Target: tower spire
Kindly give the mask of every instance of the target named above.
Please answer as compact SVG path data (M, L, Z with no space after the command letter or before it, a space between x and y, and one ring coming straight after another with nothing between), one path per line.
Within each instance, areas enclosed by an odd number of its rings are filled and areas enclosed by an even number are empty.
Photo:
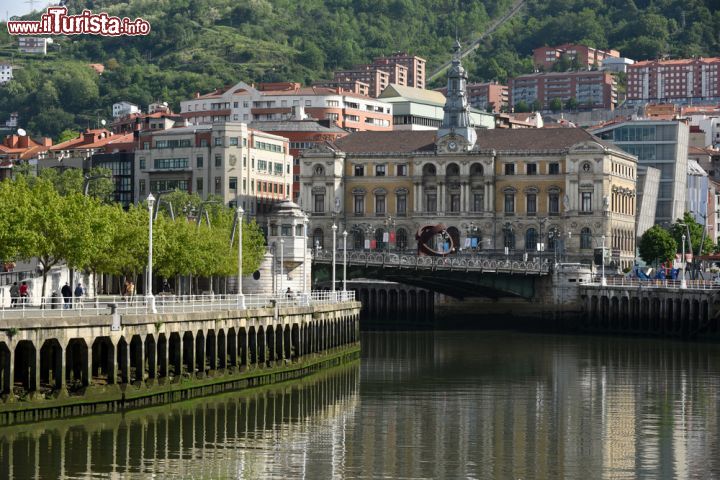
M476 141L476 132L470 121L466 90L467 74L462 65L461 60L461 52L462 48L456 33L452 64L448 72L448 77L446 100L445 104L443 108L444 112L443 122L438 132L438 139L448 135L459 136L463 137L469 144L468 148L472 148Z

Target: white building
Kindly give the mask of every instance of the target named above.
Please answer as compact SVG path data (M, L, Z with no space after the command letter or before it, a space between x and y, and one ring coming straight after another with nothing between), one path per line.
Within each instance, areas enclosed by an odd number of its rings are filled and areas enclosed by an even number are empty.
M633 65L635 62L634 60L624 57L608 57L602 60L601 66L601 70L606 71L620 73L618 72L626 73L629 65Z
M18 37L18 47L19 51L23 53L38 54L47 55L47 46L53 43L52 38L29 37Z
M160 192L177 189L198 194L205 200L210 195L222 198L223 203L233 205L239 199L248 216L268 213L276 203L286 198L291 192L292 180L292 157L289 153L289 142L286 138L252 129L239 122L209 124L140 132L138 148L135 152L135 201L141 201L151 192L156 195Z
M690 126L697 126L704 135L704 143L701 147L707 147L720 148L720 115L692 114L687 116L690 122Z
M193 99L182 101L180 114L192 124L205 124L224 121L243 122L275 120L284 120L292 117L294 108L302 107L310 118L332 120L340 127L350 131L381 130L392 130L392 105L367 96L325 87L301 87L300 84L290 82L263 84L256 88L241 81L234 86L202 95L198 93Z
M121 101L113 104L112 111L113 118L117 118L137 113L140 113L140 108L136 105L132 103L125 101Z
M13 76L13 66L9 64L0 64L0 84L4 84L12 80Z

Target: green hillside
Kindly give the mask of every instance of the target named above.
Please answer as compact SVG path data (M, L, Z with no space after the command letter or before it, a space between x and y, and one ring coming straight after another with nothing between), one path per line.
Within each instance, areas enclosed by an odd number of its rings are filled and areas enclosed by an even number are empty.
M469 41L512 4L509 0L247 0L240 2L233 0L69 0L68 6L75 14L84 8L132 18L141 16L153 25L148 37L59 37L46 58L17 55L14 39L8 35L3 24L0 34L0 61L10 59L23 68L16 70L16 80L0 90L0 120L13 111L20 111L22 125L33 134L58 135L63 129L93 126L101 118L109 117L111 103L125 99L144 106L158 98L170 102L175 108L195 91L204 91L241 80L250 82L291 80L305 83L331 77L333 70L368 61L379 55L404 50L427 58L430 70L448 57L456 32L464 43ZM531 70L529 53L537 46L578 40L599 48L616 48L631 58L642 59L665 55L710 55L720 53L720 17L716 0L607 1L591 0L530 0L524 13L504 26L465 62L473 80L504 80L509 76ZM107 71L100 77L86 67L86 63L104 63Z

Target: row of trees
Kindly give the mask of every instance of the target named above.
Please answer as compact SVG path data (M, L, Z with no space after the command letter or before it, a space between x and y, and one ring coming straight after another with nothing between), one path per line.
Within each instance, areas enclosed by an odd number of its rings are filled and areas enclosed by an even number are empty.
M711 238L707 237L704 226L698 223L691 214L686 212L682 220L678 219L678 221L671 225L670 229L666 229L659 225L654 225L642 235L638 247L640 257L647 263L653 265L668 261L672 261L677 253L681 253L682 235L686 235L685 244L686 253L691 253L695 255L705 255L717 251L718 247Z
M35 257L39 259L43 277L42 296L46 294L47 275L52 267L63 262L72 268L94 273L120 275L135 279L147 266L149 213L146 205L132 206L126 211L118 204L108 203L93 195L86 196L73 180L76 170L69 170L62 174L50 173L35 177L20 175L14 179L0 182L0 259L27 259ZM174 220L162 209L154 223L153 242L154 272L169 279L177 275L192 275L196 277L227 276L237 274L237 234L232 246L230 242L234 211L221 204L207 205L210 224L191 221L201 203L199 197L176 191L168 199L176 205L178 214ZM254 222L243 224L243 272L252 272L258 268L265 250L263 233Z
M549 109L554 112L558 112L564 109L567 110L576 110L581 106L573 96L564 102L559 98L553 98L548 105ZM544 108L540 101L536 99L536 100L530 103L521 100L515 104L514 111L518 113L540 111Z

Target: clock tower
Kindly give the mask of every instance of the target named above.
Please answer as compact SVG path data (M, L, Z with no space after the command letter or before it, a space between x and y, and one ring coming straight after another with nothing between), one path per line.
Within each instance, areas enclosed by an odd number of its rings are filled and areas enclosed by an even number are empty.
M477 139L475 129L470 123L466 88L467 74L461 63L461 44L456 40L455 49L451 66L448 72L448 79L447 90L443 121L438 131L436 142L438 149L449 152L467 151L473 148Z

